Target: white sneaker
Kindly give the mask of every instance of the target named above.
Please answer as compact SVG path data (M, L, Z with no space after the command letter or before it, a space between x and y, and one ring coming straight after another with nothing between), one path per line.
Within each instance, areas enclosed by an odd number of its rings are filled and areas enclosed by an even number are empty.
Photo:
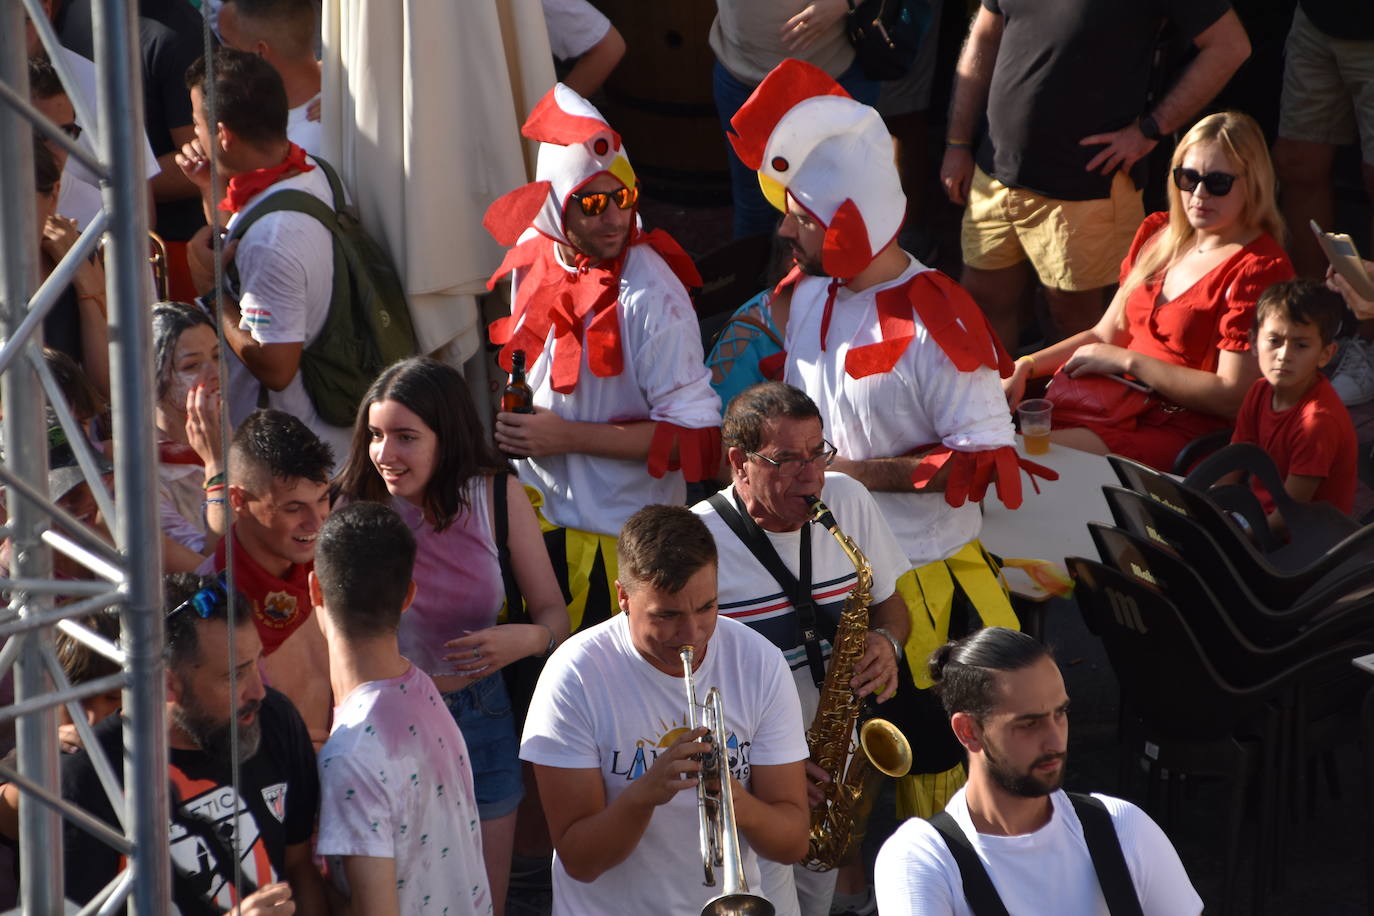
M1331 384L1342 401L1348 406L1354 406L1374 400L1374 345L1360 338L1353 338L1343 344L1340 350L1338 363L1330 376Z

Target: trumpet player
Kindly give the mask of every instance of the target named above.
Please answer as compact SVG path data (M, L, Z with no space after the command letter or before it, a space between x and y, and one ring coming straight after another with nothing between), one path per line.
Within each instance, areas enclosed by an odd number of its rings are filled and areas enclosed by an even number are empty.
M868 490L851 478L826 471L836 451L823 436L819 408L803 391L781 382L764 382L742 391L726 408L723 432L733 483L724 492L693 507L716 539L720 555L718 587L721 614L744 623L768 639L787 662L806 723L815 717L822 684L831 661L831 647L843 607L858 578L854 565L833 537L812 524L808 498L823 498L845 532L861 547L873 570L865 650L849 683L856 693L885 704L896 692L901 648L908 634L907 610L895 582L910 565ZM804 916L825 916L830 912L838 870L818 872L763 861L764 895L775 901L794 893ZM807 760L809 805L823 804L822 785L834 776ZM759 553L772 549L790 581L779 581ZM841 891L852 897L865 896L861 875ZM809 596L810 606L798 607Z
M630 517L619 535L616 591L621 613L572 637L550 658L535 689L522 740L520 757L532 763L555 851L552 873L553 916L603 916L608 913L696 913L727 884L717 867L716 888L703 885L703 861L698 849L697 785L705 728L690 729L681 648L693 646L693 676L702 693L715 686L722 694L726 724L711 738L728 759L743 878L752 890L760 887L758 859L795 863L807 852L809 823L803 762L807 755L799 702L784 659L768 641L737 621L717 617L717 549L708 528L685 507L649 506ZM794 901L776 901L778 916L797 913Z

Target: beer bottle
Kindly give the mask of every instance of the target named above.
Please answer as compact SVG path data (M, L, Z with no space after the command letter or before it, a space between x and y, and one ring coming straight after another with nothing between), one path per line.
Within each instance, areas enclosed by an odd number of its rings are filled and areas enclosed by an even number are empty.
M532 390L526 380L526 351L517 349L512 354L512 372L501 396L501 408L502 412L530 414L534 412Z

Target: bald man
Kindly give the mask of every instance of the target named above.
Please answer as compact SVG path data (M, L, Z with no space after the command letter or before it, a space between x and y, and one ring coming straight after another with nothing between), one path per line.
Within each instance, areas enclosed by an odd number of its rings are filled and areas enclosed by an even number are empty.
M224 44L235 49L258 55L272 65L280 75L286 90L289 109L287 131L288 138L311 154L320 152L321 134L320 112L321 66L315 54L318 34L318 0L226 0L219 12L218 31Z

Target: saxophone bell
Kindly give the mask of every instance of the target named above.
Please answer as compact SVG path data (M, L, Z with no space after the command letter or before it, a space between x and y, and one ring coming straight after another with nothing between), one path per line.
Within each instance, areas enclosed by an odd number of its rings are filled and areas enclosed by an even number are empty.
M679 653L683 663L683 678L688 700L688 725L693 731L704 725L709 732L701 741L708 749L704 753L696 787L700 847L706 886L715 887L715 868L722 868L722 893L708 901L701 910L701 916L774 916L775 907L763 897L750 893L742 864L742 854L734 812L728 753L721 743L726 733L726 723L719 688L713 687L708 690L704 706L698 705L693 672L694 646L683 646ZM712 792L707 783L714 783L720 787Z

